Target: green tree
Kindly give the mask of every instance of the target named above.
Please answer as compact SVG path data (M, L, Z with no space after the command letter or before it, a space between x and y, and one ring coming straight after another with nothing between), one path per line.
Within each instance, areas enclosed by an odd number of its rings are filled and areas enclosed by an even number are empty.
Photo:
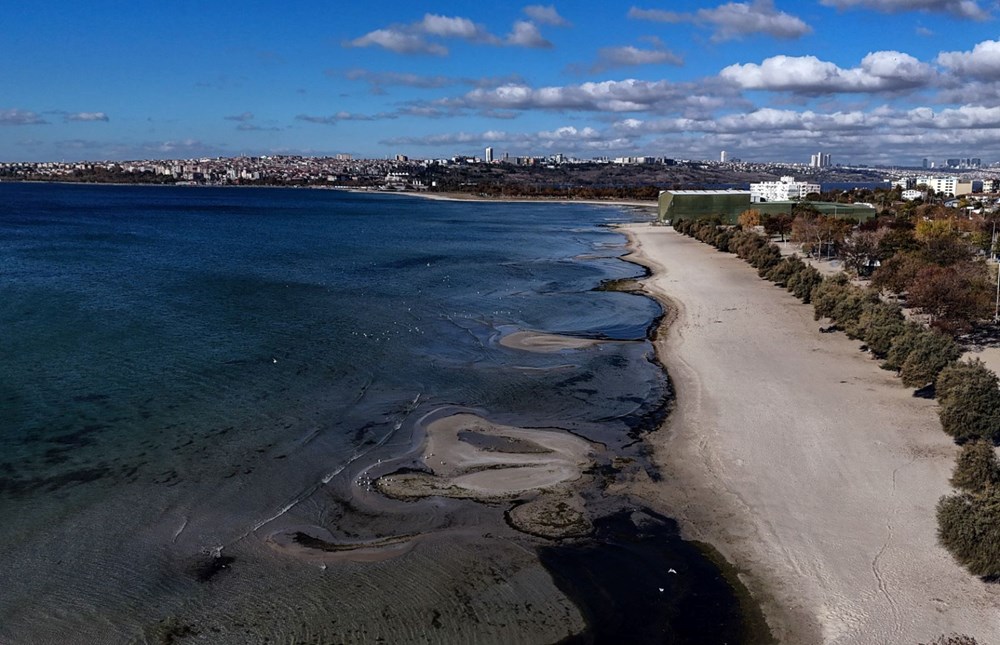
M972 440L981 439L995 442L1000 439L1000 384L995 373L987 368L983 362L977 360L958 362L944 368L938 376L936 390L939 403L939 415L944 431L960 443Z
M856 326L856 335L863 340L874 355L880 357L886 356L891 348L893 340L902 334L905 328L905 322L900 306L888 303L871 301L864 304Z
M946 366L955 361L961 356L961 350L952 338L933 330L924 330L917 338L914 346L903 362L899 372L904 386L920 388L933 383L938 375Z
M993 445L989 442L980 440L971 442L964 445L957 459L950 482L956 488L969 493L982 493L989 489L997 487L1000 483L1000 459L998 459Z
M939 542L950 552L955 559L974 575L993 578L1000 576L1000 490L993 488L981 494L963 493L942 497L937 506L938 534Z

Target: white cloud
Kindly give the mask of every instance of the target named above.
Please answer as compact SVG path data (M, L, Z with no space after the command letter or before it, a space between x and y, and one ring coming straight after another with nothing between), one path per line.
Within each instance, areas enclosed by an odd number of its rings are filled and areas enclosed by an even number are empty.
M488 31L484 26L464 17L426 13L420 21L404 25L395 25L372 31L360 37L343 43L347 47L362 47L377 46L402 54L419 54L448 55L448 48L432 39L458 39L477 44L518 46L532 48L547 48L553 45L542 36L535 22L521 20L515 21L508 36L502 39ZM543 11L534 11L547 20L553 20L553 15L545 11L546 7L534 7Z
M344 44L350 47L361 47L378 46L397 53L406 54L422 54L445 55L449 52L446 47L435 43L430 43L420 36L412 33L406 33L396 28L389 28L375 30Z
M760 90L785 91L810 95L859 92L885 92L912 89L928 85L935 77L936 73L932 67L905 53L894 51L871 52L861 60L859 67L848 69L841 68L832 62L822 61L813 56L777 56L766 59L760 64L751 63L730 65L720 72L721 78L745 89Z
M295 117L296 120L310 123L328 125L335 125L342 121L372 121L398 118L397 113L387 113L367 114L353 113L345 111L341 111L329 116L319 116L300 114Z
M936 62L940 65L956 73L986 80L1000 80L1000 41L988 40L976 44L971 51L963 51L941 52L938 56Z
M46 124L47 122L40 116L34 112L16 109L10 109L6 110L0 110L0 126L5 125L15 126L20 125L27 125Z
M560 27L566 27L571 26L569 22L559 14L553 5L530 5L523 8L524 13L536 23Z
M659 10L651 10L632 7L628 14L629 18L671 23L690 23L711 27L713 31L712 40L718 42L736 39L755 34L764 34L783 39L795 39L812 32L812 28L799 18L776 9L772 0L755 0L751 2L730 2L711 9L700 9L693 13L684 13Z
M668 50L660 48L654 49L640 49L632 46L601 48L598 52L597 62L591 67L591 72L598 72L613 68L654 64L683 65L683 59L679 56Z
M452 17L433 14L425 14L423 20L413 25L412 30L425 35L446 38L458 38L474 42L495 43L499 40L487 31L484 27L475 23L469 19L460 17Z
M507 37L506 44L531 48L551 48L553 44L542 36L537 26L533 23L529 21L516 21L513 26L511 33Z
M109 122L109 117L103 112L79 112L65 115L65 120L68 122Z
M959 18L977 20L987 20L990 16L990 11L983 8L977 0L820 0L822 5L843 9L864 8L886 13L898 13L910 11L932 12L949 14Z
M457 99L445 99L440 103L454 107L477 108L490 108L508 110L569 110L615 112L673 110L700 105L705 98L708 87L704 84L674 84L667 81L648 81L627 79L619 81L588 82L577 85L532 88L523 84L506 84L495 88L474 90ZM721 100L733 94L732 89L721 86L712 89L720 94L713 98Z
M226 120L242 122L246 122L254 119L254 114L250 112L245 112L235 115L231 115L223 117Z

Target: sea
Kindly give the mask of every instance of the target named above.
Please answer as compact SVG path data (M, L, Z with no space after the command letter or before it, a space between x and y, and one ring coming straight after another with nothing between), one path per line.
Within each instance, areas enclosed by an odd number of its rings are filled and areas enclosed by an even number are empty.
M0 183L0 643L368 642L601 642L629 611L656 612L660 605L629 601L628 569L647 573L651 561L680 570L698 570L715 588L668 588L672 610L653 621L629 614L631 625L657 625L657 633L635 633L636 642L654 642L670 631L678 642L723 642L739 631L737 603L712 564L680 540L670 520L648 513L639 533L621 530L621 519L642 511L628 501L588 539L556 542L517 533L503 521L507 507L460 500L388 501L376 511L354 500L358 474L373 464L417 458L423 418L449 411L473 412L492 421L523 427L563 429L637 462L656 478L642 439L670 405L670 380L654 357L649 335L664 311L650 298L600 286L643 275L643 269L622 260L627 240L610 225L652 219L649 213L620 207L543 203L444 202L405 196L305 189L100 186ZM387 561L338 563L292 557L267 545L271 532L305 524L355 539L394 532L427 533L460 527L456 537ZM606 340L594 350L533 353L504 347L499 338L522 329ZM588 578L582 561L603 560L610 547L624 561ZM602 582L609 581L629 610L601 611ZM665 589L641 590L660 604Z

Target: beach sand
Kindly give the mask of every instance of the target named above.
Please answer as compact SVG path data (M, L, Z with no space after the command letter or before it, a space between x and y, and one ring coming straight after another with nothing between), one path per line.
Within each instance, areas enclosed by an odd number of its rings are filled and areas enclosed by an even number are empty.
M636 252L631 258L654 271L643 288L666 303L668 314L656 344L675 386L678 404L663 429L651 438L664 479L636 484L641 497L679 520L685 537L713 544L738 570L764 611L775 635L784 643L920 643L952 632L972 636L980 643L1000 643L1000 588L967 574L936 541L935 503L950 490L948 482L957 449L939 427L935 401L918 398L841 333L820 334L811 309L781 289L761 279L744 261L668 229L644 224L624 227Z

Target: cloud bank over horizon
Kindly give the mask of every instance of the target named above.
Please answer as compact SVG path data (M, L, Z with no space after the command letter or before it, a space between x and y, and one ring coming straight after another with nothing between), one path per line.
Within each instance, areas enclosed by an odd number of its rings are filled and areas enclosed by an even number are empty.
M650 155L692 159L713 158L724 148L731 158L765 161L803 161L820 149L842 162L915 164L919 159L973 156L1000 162L1000 40L995 37L996 3L977 0L765 0L652 3L582 8L571 4L533 4L486 8L474 3L453 3L445 10L392 2L331 10L311 1L276 14L247 9L238 15L208 7L199 29L177 30L183 20L167 7L128 11L99 2L92 12L77 15L94 51L86 62L69 57L69 34L60 30L60 2L31 16L12 15L14 38L0 46L25 64L9 71L8 91L0 100L0 160L132 159L164 154L220 155L286 153L432 157L477 154L487 145L512 155L563 153L578 156ZM195 65L184 56L143 61L134 50L155 37L178 52L200 52Z

